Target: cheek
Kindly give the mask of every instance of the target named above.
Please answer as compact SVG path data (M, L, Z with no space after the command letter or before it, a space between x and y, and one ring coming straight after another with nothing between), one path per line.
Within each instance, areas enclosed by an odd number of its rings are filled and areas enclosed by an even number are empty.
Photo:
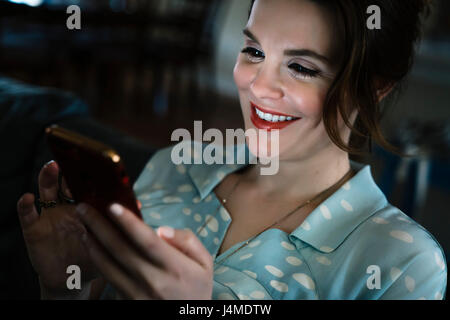
M305 118L314 119L318 121L322 120L322 116L323 106L325 101L326 95L326 91L319 87L313 84L302 84L302 85L291 88L293 103L297 108L300 114L302 114Z
M248 90L255 73L254 68L253 68L249 65L242 62L238 59L234 68L233 73L234 80L238 89L241 90Z

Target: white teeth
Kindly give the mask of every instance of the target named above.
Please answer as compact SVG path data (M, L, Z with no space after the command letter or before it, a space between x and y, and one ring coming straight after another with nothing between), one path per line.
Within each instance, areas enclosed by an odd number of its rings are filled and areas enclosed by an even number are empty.
M272 122L277 122L288 121L298 119L298 118L288 116L288 117L285 116L273 115L269 113L265 113L256 108L255 109L258 116L258 117L264 120Z

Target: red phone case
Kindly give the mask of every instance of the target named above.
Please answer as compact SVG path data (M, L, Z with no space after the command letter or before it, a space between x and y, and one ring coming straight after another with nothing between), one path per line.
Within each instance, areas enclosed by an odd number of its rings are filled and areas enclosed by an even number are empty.
M97 141L56 125L52 125L45 130L48 144L60 168L75 201L87 203L97 209L99 212L106 213L110 204L115 202L119 203L130 210L142 219L130 181L120 157L116 151L104 144Z

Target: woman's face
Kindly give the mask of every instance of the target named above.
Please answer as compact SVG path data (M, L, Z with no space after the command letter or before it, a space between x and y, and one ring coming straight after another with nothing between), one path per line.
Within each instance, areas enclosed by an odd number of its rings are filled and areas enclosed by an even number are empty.
M305 159L315 156L322 150L334 146L327 134L322 119L322 110L326 95L338 68L333 57L339 42L334 31L333 15L323 8L308 0L256 0L250 17L244 32L245 43L243 47L245 52L239 54L234 70L234 78L238 89L246 130L251 128L257 130L279 128L279 160L292 160ZM257 143L247 140L250 151L255 155L263 156L265 153L258 153ZM261 145L259 151L270 152L270 135L269 133L267 147ZM263 115L264 120L260 119L254 106L262 111L273 116ZM286 121L287 116L293 117L291 121ZM341 126L342 131L346 128Z

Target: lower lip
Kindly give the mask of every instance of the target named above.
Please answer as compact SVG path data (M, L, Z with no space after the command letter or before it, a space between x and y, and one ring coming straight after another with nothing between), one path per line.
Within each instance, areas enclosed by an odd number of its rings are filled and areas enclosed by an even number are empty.
M251 120L254 125L259 129L265 129L269 131L271 130L278 129L280 130L289 125L301 119L301 118L294 120L278 122L272 122L261 119L256 113L256 110L254 106L251 106Z

